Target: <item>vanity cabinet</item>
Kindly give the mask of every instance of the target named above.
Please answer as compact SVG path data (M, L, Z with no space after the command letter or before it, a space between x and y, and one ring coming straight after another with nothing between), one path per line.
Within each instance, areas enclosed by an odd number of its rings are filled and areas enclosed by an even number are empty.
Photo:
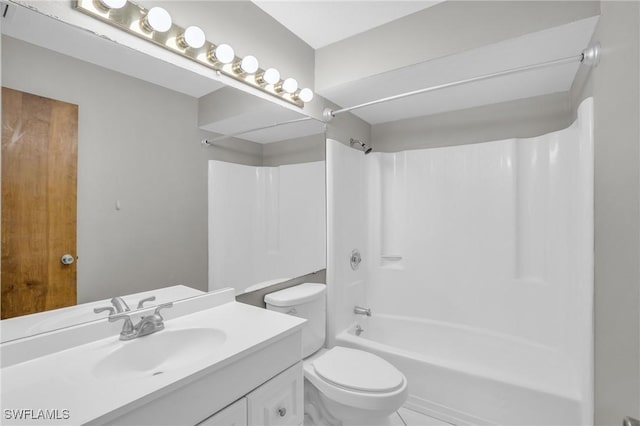
M201 422L196 426L297 426L302 424L304 419L303 388L303 376L302 363L298 363L260 386L242 398Z
M304 419L303 386L303 376L302 363L298 363L253 391L247 395L247 403L248 425L253 426L294 426L301 425Z
M198 424L197 426L247 426L247 398L244 397Z

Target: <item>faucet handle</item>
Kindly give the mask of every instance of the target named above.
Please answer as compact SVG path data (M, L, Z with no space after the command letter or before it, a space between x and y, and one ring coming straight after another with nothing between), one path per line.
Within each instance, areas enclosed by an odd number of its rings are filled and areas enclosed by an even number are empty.
M156 315L160 315L160 310L166 308L170 308L173 306L173 302L168 302L160 305L156 306L156 311L155 313Z
M98 307L93 310L96 314L107 311L109 311L109 316L113 315L115 313L115 309L112 307Z
M167 308L169 308L173 306L173 302L169 302L167 303L161 304L156 307L155 310L154 315L156 315L160 317L160 319L163 319L161 315L160 314L160 310Z
M139 309L143 308L144 303L153 301L157 300L155 296L150 296L139 301L137 307L137 309Z

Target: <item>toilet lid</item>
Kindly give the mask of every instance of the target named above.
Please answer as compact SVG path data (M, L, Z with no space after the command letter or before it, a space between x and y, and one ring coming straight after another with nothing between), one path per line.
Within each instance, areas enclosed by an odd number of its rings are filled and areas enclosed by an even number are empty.
M400 371L383 359L371 353L359 350L342 347L334 347L312 362L315 372L324 379L343 387L361 391L374 392L387 392L395 390L402 386L405 378Z

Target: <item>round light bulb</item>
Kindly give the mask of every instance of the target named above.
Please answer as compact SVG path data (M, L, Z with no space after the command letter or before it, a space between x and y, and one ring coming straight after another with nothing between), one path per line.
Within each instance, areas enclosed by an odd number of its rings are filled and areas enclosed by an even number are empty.
M109 9L119 9L125 6L127 2L127 0L100 0L101 5L106 8Z
M280 78L280 74L278 70L274 68L269 68L263 72L262 78L266 83L274 85L279 82Z
M299 91L299 92L297 96L299 99L306 103L311 101L313 98L314 94L312 90L308 88L304 88Z
M293 78L286 78L282 84L282 90L290 94L293 94L298 88L298 82Z
M157 32L166 32L171 28L172 24L172 20L170 14L164 9L160 7L152 7L148 12L143 22L146 24L146 28Z
M220 62L224 64L230 63L234 60L235 56L234 50L230 45L226 44L220 44L215 48L214 53L215 59Z
M183 47L190 47L196 49L203 47L206 41L206 37L204 31L200 28L196 26L188 26L185 30L180 39L183 43Z
M248 55L243 58L241 62L241 67L242 71L246 73L251 74L255 73L259 68L259 63L256 57L251 55Z

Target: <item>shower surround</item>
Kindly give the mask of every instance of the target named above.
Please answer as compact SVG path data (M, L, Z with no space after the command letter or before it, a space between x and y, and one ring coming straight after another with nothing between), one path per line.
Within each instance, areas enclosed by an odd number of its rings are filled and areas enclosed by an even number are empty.
M328 270L330 342L371 350L392 362L409 377L409 407L457 424L580 425L593 424L593 100L587 98L579 108L577 120L569 128L535 138L506 140L453 147L364 155L336 141L328 140ZM356 272L349 267L349 253L356 247L362 252L363 262ZM354 305L370 307L374 315L367 319L353 314ZM357 323L365 330L359 337L353 332Z

